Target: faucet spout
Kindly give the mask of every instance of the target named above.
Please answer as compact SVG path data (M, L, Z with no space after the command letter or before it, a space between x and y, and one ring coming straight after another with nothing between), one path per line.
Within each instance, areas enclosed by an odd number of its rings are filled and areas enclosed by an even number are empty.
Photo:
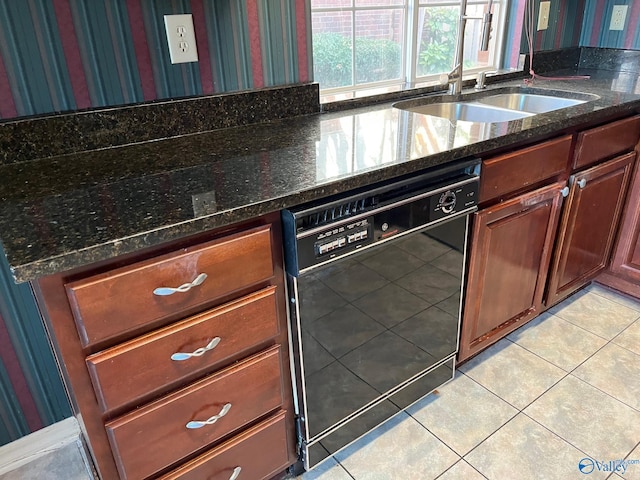
M470 17L466 15L467 4L467 0L461 0L459 21L458 26L455 56L454 55L453 70L447 76L447 82L449 85L449 94L454 95L460 94L462 90L463 64L464 50L464 37L467 19L478 19L483 21L483 27L481 43L481 50L484 51L488 50L489 38L490 36L492 17L491 9L493 0L489 0L488 8L488 12L481 17Z

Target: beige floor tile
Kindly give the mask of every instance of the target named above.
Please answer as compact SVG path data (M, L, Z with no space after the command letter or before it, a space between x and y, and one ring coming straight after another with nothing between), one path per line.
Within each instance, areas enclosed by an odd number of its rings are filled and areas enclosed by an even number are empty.
M585 290L589 291L632 309L640 311L640 301L629 296L616 291L607 287L594 282L585 289Z
M387 480L428 479L435 478L461 458L417 422L417 421L405 413L401 413L334 456L355 480Z
M578 463L586 455L525 415L521 413L464 457L469 464L490 480L559 480L584 479L588 477L578 471ZM587 479L603 479L607 476L601 472L594 472Z
M630 479L640 479L640 444L638 444L632 452L624 459L628 462L625 463L626 470L624 471L623 478Z
M462 457L519 412L516 409L465 375L459 372L454 380L438 390L440 394L429 396L408 409L408 413Z
M574 371L574 375L628 405L640 411L640 356L626 349L611 343L604 347Z
M485 477L472 467L464 460L460 460L437 479L438 480L485 480Z
M640 356L640 320L638 320L631 325L616 337L613 339L613 343L632 351Z
M640 440L640 413L592 386L570 375L563 379L524 410L524 413L594 459L600 460L623 459Z
M352 480L352 478L336 460L332 456L310 471L305 473L302 475L297 477L298 480Z
M640 317L640 311L632 309L601 296L591 292L579 292L579 293L562 302L549 310L549 312L560 317L565 320L572 323L608 340L614 337Z
M481 353L460 367L461 371L492 392L518 409L522 409L534 400L564 376L566 372L507 339L503 340Z
M508 339L514 342L566 371L572 370L606 344L606 340L556 316L545 313L509 335Z

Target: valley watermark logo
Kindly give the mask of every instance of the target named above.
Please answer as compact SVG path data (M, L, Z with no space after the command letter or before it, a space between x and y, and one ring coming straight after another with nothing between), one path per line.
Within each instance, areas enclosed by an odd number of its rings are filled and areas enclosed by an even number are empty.
M589 457L585 457L579 461L578 466L579 471L586 475L592 473L594 470L606 472L616 472L624 475L630 465L640 465L640 460L638 459L633 460L629 459L625 460L617 460L601 461L595 460Z

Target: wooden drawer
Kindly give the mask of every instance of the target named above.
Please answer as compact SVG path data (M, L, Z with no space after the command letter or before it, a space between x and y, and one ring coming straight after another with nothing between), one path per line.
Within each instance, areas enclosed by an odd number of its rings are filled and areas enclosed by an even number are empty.
M83 347L127 334L140 333L145 326L158 325L164 320L177 318L181 312L195 313L199 308L216 299L272 277L274 268L271 251L271 235L270 226L262 226L249 231L159 257L67 284L66 289ZM158 287L177 287L189 284L202 273L208 275L202 284L165 296L153 294Z
M633 149L640 137L640 116L635 116L629 118L614 122L579 133L576 146L573 162L573 169L585 167L623 152Z
M87 364L100 406L104 412L125 406L144 403L153 397L170 390L220 366L227 360L278 335L279 329L276 301L276 287L269 287L256 293L136 339L88 357ZM205 351L200 350L199 355L173 360L172 356L178 352L191 353L205 347L218 337L218 343L212 348Z
M160 478L164 480L200 480L205 478L209 480L228 480L235 475L237 479L258 480L271 478L277 473L289 466L285 412L281 412L219 446L168 474Z
M508 194L522 190L529 186L538 184L561 174L567 170L569 162L572 136L563 136L540 144L484 160L483 159L479 198L479 202L483 202L504 197Z
M279 346L274 346L216 374L206 378L168 396L110 422L105 425L116 463L121 477L131 479L144 478L170 466L180 460L205 448L214 442L281 406L283 402L283 393L281 383L281 354ZM198 428L187 428L188 423L207 420L211 423ZM221 414L230 403L227 413L216 420L215 416Z

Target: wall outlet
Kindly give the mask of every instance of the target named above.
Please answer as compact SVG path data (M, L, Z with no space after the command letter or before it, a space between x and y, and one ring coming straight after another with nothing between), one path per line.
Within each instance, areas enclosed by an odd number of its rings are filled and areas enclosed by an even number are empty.
M628 7L628 5L614 5L612 11L611 19L610 24L609 30L613 30L622 31L624 28Z
M551 3L550 1L541 1L540 4L537 28L538 31L542 30L546 30L548 27L550 11L550 7Z
M179 15L165 15L164 19L168 45L172 64L191 62L198 62L198 56L192 16L191 14L183 14Z
M208 215L215 213L217 210L217 203L215 191L209 191L192 195L192 204L195 218Z

